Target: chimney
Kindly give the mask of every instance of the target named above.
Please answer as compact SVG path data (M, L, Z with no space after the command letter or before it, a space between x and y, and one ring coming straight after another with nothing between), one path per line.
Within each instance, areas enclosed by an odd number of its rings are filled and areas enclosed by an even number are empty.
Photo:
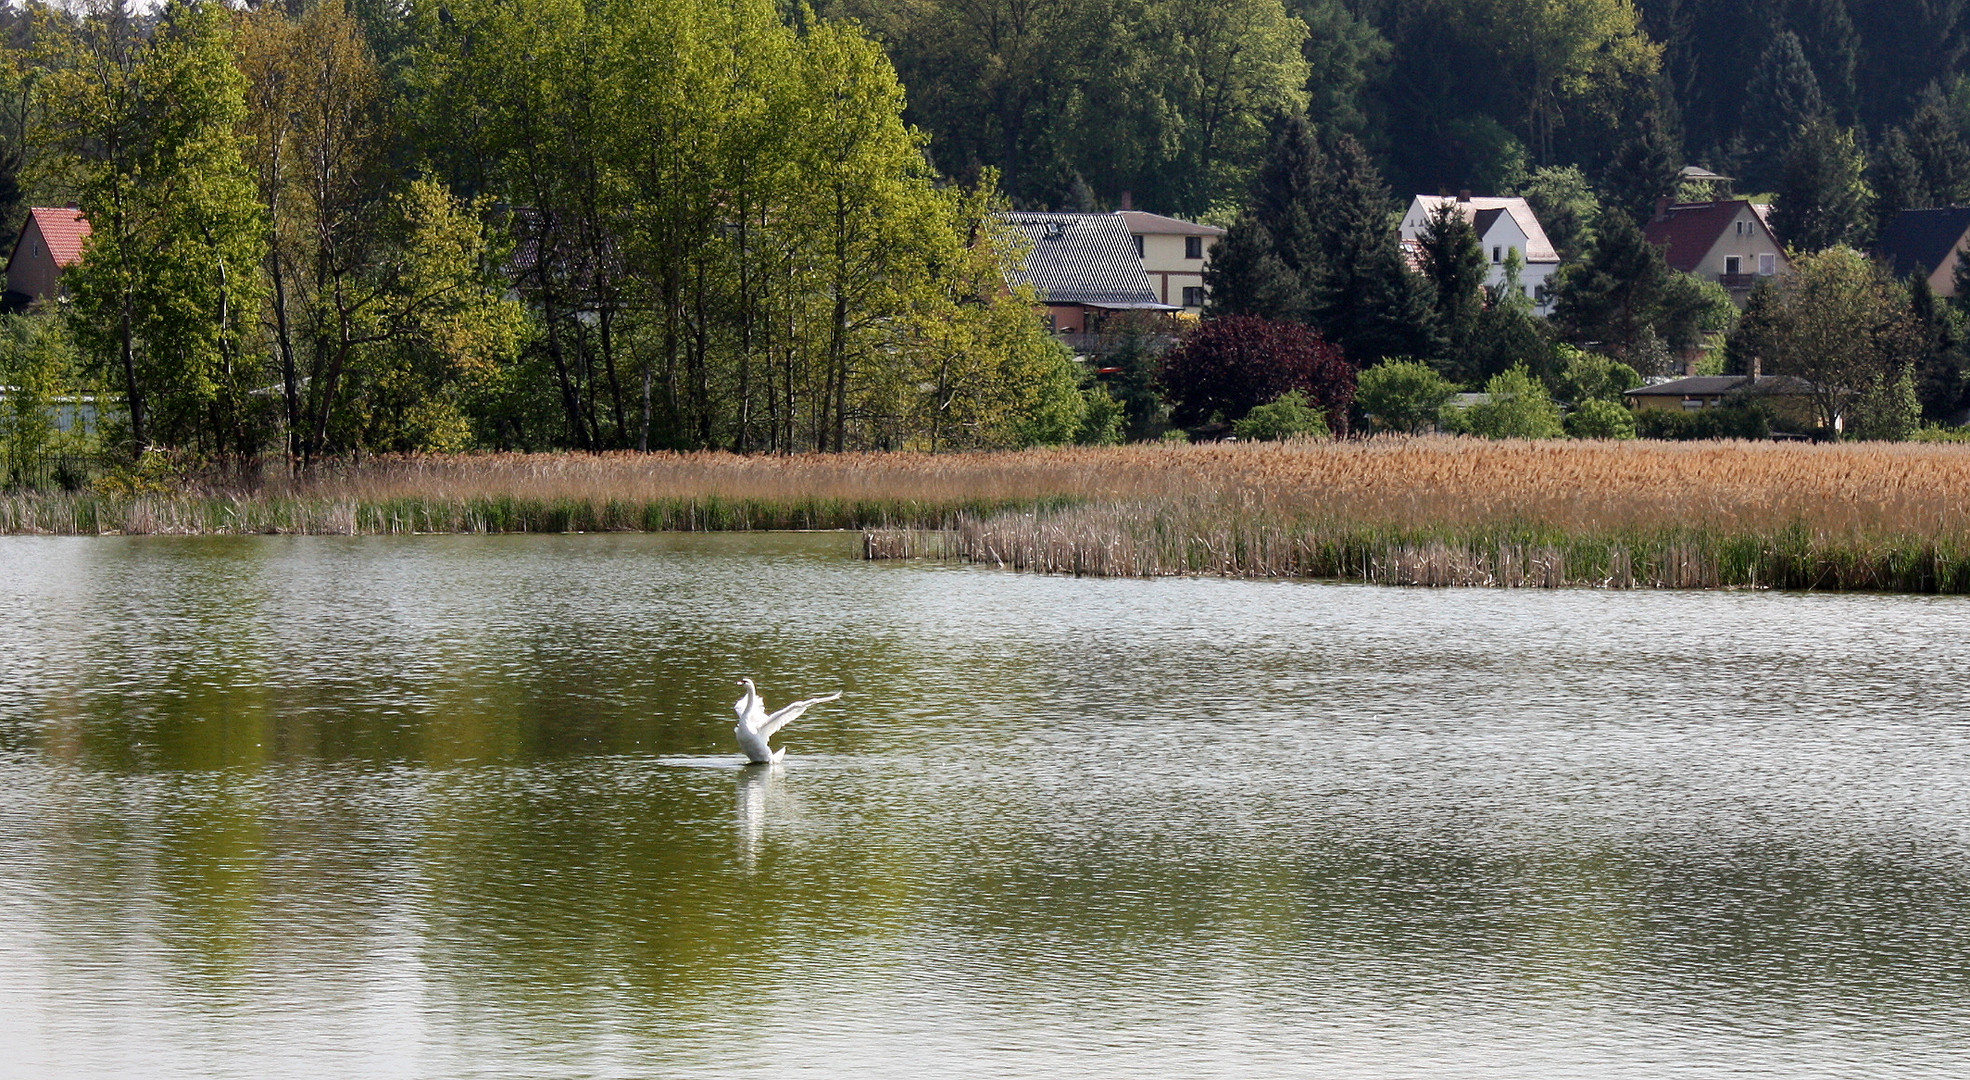
M1125 190L1120 193L1120 208L1124 211L1129 211L1133 209L1132 202L1132 192Z
M1461 203L1467 203L1471 201L1472 193L1470 189L1464 189L1459 192L1457 201Z
M1656 199L1654 219L1658 221L1665 219L1668 215L1668 209L1672 200L1666 197Z

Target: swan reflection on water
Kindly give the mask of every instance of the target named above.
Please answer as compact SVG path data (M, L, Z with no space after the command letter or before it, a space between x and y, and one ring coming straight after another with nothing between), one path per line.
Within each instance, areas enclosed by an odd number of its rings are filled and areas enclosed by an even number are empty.
M768 818L768 808L776 784L784 774L784 767L778 764L750 765L741 770L736 789L736 808L739 850L742 867L749 873L753 871L760 851Z

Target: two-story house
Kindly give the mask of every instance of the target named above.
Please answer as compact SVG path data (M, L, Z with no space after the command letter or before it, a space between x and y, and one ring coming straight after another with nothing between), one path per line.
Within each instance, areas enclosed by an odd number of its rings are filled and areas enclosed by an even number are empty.
M1203 274L1212 248L1225 233L1225 229L1141 211L1125 209L1117 213L1133 238L1136 250L1161 302L1182 309L1191 314L1201 314L1205 297Z
M1023 231L1032 245L1021 268L1011 276L1011 284L1031 284L1040 295L1053 329L1061 333L1098 333L1107 317L1124 312L1175 312L1180 306L1163 302L1155 289L1126 222L1120 214L1012 212L1006 221Z
M1647 241L1663 249L1669 267L1721 284L1741 307L1758 279L1787 273L1790 267L1782 245L1767 221L1767 208L1742 199L1673 204L1664 199L1644 230Z
M1465 192L1455 197L1416 195L1401 221L1401 236L1405 249L1413 252L1428 228L1431 215L1442 205L1454 205L1476 230L1489 267L1485 285L1494 288L1506 287L1505 275L1509 254L1516 251L1524 264L1516 285L1521 294L1531 298L1538 314L1549 314L1552 301L1550 283L1561 262L1558 255L1528 203L1522 198L1500 197L1474 197Z

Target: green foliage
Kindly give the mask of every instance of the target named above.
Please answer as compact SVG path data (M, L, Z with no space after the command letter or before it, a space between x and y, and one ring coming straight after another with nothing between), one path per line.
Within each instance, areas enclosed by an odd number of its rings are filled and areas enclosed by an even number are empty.
M1564 430L1570 437L1585 439L1634 439L1638 433L1634 415L1629 409L1617 402L1599 398L1589 398L1578 403L1564 418Z
M1291 390L1269 403L1256 406L1232 425L1234 434L1243 441L1277 441L1299 437L1327 437L1331 434L1323 411L1312 407L1302 390Z
M1921 425L1921 410L1912 367L1905 366L1876 380L1854 401L1852 422L1847 426L1846 434L1854 439L1882 441L1900 441L1908 439Z
M1772 214L1772 227L1795 251L1816 252L1842 244L1857 245L1867 241L1872 195L1864 178L1864 160L1855 132L1823 118L1816 118L1798 127L1787 149Z
M249 394L263 382L266 360L252 322L265 293L259 269L267 242L236 131L247 115L244 80L229 52L230 11L218 5L189 5L173 0L153 36L139 40L129 20L86 19L62 45L48 73L47 140L63 150L62 160L94 229L85 260L64 276L73 300L75 339L125 394L133 451L139 454L154 442L195 443L219 454L251 454L266 439L265 420Z
M1691 441L1730 439L1761 440L1770 438L1773 430L1772 414L1759 403L1734 403L1696 410L1645 409L1634 414L1639 438Z
M1485 438L1548 439L1566 435L1560 410L1543 384L1522 366L1493 376L1485 385L1486 400L1446 415L1445 428Z
M1456 386L1429 365L1418 361L1391 360L1359 372L1356 401L1373 419L1377 429L1420 435L1433 425L1456 390Z
M1791 274L1780 284L1755 293L1729 347L1739 364L1759 360L1763 373L1798 377L1808 386L1818 426L1827 433L1844 427L1856 400L1870 396L1878 410L1902 404L1899 387L1890 396L1883 385L1902 381L1923 352L1923 330L1908 308L1907 294L1864 254L1844 246L1795 258ZM1903 424L1878 411L1874 415L1881 423Z
M45 306L30 313L0 317L0 470L0 486L15 488L74 485L74 477L59 475L59 456L87 454L95 450L95 432L89 424L90 410L81 399L87 386L82 372L83 364L59 310Z
M1564 262L1571 262L1580 257L1593 240L1592 225L1599 212L1600 202L1584 174L1575 166L1549 166L1535 171L1518 187L1517 194L1525 198L1539 220L1542 228Z
M1437 324L1447 343L1446 369L1461 379L1474 378L1480 370L1477 357L1479 325L1486 299L1483 285L1489 268L1477 232L1458 202L1447 200L1438 203L1430 212L1419 240L1423 258L1423 276L1430 282Z
M1591 400L1622 405L1625 392L1641 386L1642 378L1631 366L1608 357L1562 345L1555 349L1559 369L1554 388L1560 400L1580 407Z

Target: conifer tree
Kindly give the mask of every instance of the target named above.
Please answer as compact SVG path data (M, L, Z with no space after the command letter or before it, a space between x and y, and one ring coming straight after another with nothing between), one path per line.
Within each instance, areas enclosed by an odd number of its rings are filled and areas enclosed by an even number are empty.
M1780 158L1795 139L1798 128L1826 111L1819 83L1796 34L1784 29L1773 35L1745 90L1742 129L1748 152L1742 177L1753 190L1764 190L1780 173Z
M1306 311L1306 294L1298 277L1279 257L1269 230L1250 213L1235 221L1211 251L1211 260L1204 271L1207 318L1247 315L1276 320L1299 319Z
M1925 202L1904 208L1961 205L1970 200L1970 150L1954 118L1950 115L1939 88L1932 84L1925 92L1906 128L1906 140L1909 156L1919 170Z
M1446 348L1444 368L1457 380L1468 382L1478 373L1472 356L1484 307L1484 280L1488 269L1478 233L1458 204L1445 200L1432 210L1420 239L1424 276L1431 283L1435 317Z
M1813 253L1840 244L1860 246L1867 241L1871 195L1863 176L1864 164L1855 133L1822 117L1802 125L1786 154L1772 216L1773 229L1790 248Z
M1324 148L1329 170L1316 217L1326 262L1312 290L1312 322L1358 366L1393 357L1429 357L1437 354L1441 347L1422 279L1408 269L1393 227L1389 193L1359 142L1345 134L1328 139Z
M1596 221L1595 240L1583 261L1565 268L1560 277L1553 319L1565 335L1579 344L1598 343L1624 360L1639 340L1662 293L1670 271L1659 249L1649 244L1634 220L1620 208L1604 206Z
M1617 150L1604 186L1608 200L1639 222L1653 217L1658 200L1674 196L1683 162L1676 138L1656 112L1646 114L1640 129Z

